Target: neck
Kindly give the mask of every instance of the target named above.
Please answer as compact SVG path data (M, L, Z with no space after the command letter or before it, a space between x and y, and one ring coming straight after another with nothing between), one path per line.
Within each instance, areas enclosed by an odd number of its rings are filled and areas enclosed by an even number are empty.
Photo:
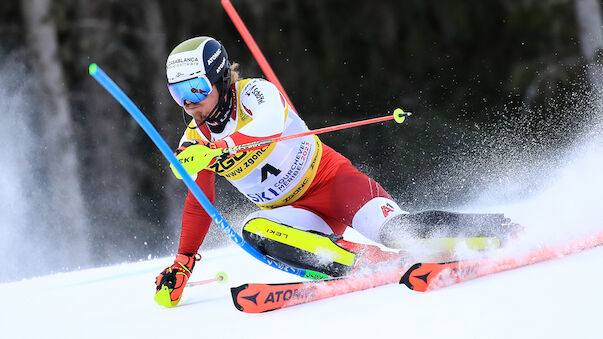
M215 133L221 133L224 129L228 121L232 111L233 105L233 100L232 91L227 91L226 95L223 96L222 95L206 122L211 131Z

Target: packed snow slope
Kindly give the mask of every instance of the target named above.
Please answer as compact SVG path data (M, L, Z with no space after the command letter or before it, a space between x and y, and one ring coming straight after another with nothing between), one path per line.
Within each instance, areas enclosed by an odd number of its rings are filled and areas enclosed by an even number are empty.
M230 279L222 284L212 284L187 288L179 306L171 309L160 307L153 300L155 275L172 259L168 258L54 275L0 285L5 292L0 317L3 338L168 338L174 336L180 338L291 338L326 337L361 338L375 337L414 338L602 338L600 319L603 299L603 248L597 248L572 256L490 276L427 293L414 292L401 285L390 285L261 314L245 314L234 308L228 288L249 282L278 282L300 280L295 277L269 268L235 246L206 252L192 276L192 280L210 279L219 271L225 271Z
M179 307L168 309L159 306L153 301L156 275L174 259L167 258L53 275L0 285L4 295L0 309L0 337L5 338L306 338L312 337L336 338L603 338L601 316L603 309L603 246L574 255L488 276L427 293L414 292L401 285L394 284L261 314L246 314L235 310L229 289L245 283L261 282L272 283L294 281L302 279L268 267L236 247L231 247L202 251L203 257L192 274L191 281L210 279L223 270L230 277L226 282L186 288ZM603 140L597 127L597 137L577 148L558 168L546 174L548 181L541 191L514 201L497 199L497 194L508 189L509 183L504 181L473 204L460 206L456 210L503 212L517 222L526 226L525 233L502 250L506 255L519 255L532 247L557 244L603 230L601 207L603 198ZM351 229L343 235L352 240L363 240ZM476 254L460 250L458 256L470 256ZM29 265L14 258L21 265Z

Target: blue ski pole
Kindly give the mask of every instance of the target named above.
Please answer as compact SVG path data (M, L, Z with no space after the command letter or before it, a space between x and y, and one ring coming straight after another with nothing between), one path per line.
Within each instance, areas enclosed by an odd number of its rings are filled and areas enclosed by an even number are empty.
M89 73L99 83L122 105L137 122L159 149L167 160L173 165L182 178L184 182L211 218L227 236L249 254L268 265L286 272L310 279L321 279L329 277L319 272L296 268L267 257L242 239L230 226L213 205L207 198L203 192L184 168L173 153L171 149L146 117L134 103L104 71L97 64L93 63L89 67Z

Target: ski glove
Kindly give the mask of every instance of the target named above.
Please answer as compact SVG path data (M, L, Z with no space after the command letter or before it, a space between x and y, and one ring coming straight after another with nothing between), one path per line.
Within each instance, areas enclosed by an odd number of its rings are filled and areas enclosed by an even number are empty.
M187 140L174 152L177 158L183 166L189 175L194 175L207 167L213 165L218 157L223 155L221 149L228 147L224 140L219 140L210 143L202 140ZM177 171L173 165L170 166L173 172L178 179L183 179Z
M173 264L162 271L156 278L156 293L154 299L158 304L167 307L173 307L178 304L182 296L183 290L192 272L196 261L199 261L202 257L198 254L178 254Z

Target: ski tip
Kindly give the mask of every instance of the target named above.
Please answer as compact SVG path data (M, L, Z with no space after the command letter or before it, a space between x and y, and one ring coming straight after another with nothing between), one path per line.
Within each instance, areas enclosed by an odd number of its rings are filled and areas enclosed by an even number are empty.
M93 63L89 65L89 74L92 76L94 76L98 70L98 65L95 63Z
M240 286L231 288L231 293L234 305L239 311L244 312L244 309L240 304L237 299L240 292L248 288L248 284L245 284Z

